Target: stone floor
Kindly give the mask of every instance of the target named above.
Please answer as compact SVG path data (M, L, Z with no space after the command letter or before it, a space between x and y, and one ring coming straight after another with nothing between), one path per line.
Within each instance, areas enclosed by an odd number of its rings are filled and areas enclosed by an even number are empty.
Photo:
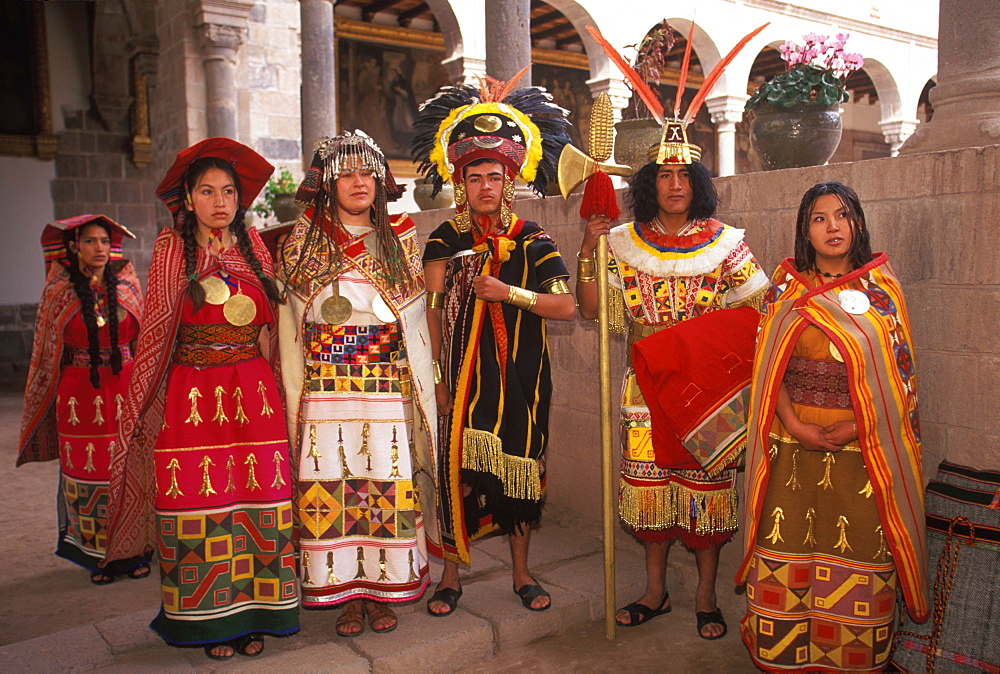
M92 586L85 571L51 554L56 537L54 498L58 468L53 462L12 468L20 418L20 397L0 397L0 444L10 447L8 467L0 472L0 548L7 573L0 583L0 669L7 672L198 670L384 672L401 671L603 671L620 668L672 671L754 671L737 632L745 601L733 592L732 578L738 554L734 545L723 548L718 601L729 621L730 635L711 643L696 636L693 601L696 578L693 556L677 548L668 573L674 611L640 628L620 628L612 642L604 634L603 560L600 543L592 526L548 516L533 537L530 562L536 578L553 594L552 609L542 612L527 612L512 591L507 543L497 536L474 544L472 566L463 570L464 593L458 610L446 619L428 616L423 600L398 608L399 628L387 636L368 632L349 640L333 635L337 611L302 611L300 634L286 639L267 639L265 655L252 660L239 657L223 663L206 659L202 650L167 647L147 626L159 608L156 578L138 581L123 578L108 586ZM641 548L622 530L616 537L617 606L641 595L644 579ZM436 579L441 566L433 563L432 573Z

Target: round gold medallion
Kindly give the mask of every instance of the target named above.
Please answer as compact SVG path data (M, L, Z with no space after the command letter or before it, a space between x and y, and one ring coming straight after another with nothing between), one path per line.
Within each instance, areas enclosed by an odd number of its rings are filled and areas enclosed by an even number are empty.
M499 117L495 115L482 115L477 118L474 123L474 127L479 131L489 133L495 132L501 128L502 123Z
M257 312L256 305L253 300L245 295L238 294L232 296L224 303L223 312L226 319L229 323L235 326L244 326L250 324L255 317Z
M837 361L843 363L844 359L842 355L834 342L831 341L829 345L829 351L832 357Z
M345 297L338 295L334 295L325 299L322 303L320 309L320 313L324 321L329 324L338 325L342 324L350 318L353 312L353 307L350 301Z
M117 309L117 314L119 326L126 320L128 313L126 309L123 306L119 305Z
M205 292L205 301L210 304L215 305L220 305L225 303L229 300L231 295L230 288L223 279L213 275L201 280L200 283Z

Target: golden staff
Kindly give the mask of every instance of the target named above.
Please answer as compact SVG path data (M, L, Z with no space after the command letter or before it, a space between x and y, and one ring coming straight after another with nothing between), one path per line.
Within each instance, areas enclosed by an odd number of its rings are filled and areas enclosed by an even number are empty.
M602 234L597 243L597 264L599 381L600 401L604 571L605 625L607 639L614 640L616 627L615 614L615 503L616 499L613 448L613 428L611 390L609 308L608 298L609 286L607 273L608 261L607 236ZM565 199L579 185L599 172L628 176L632 174L631 167L605 163L612 156L614 135L613 111L608 93L601 93L594 101L590 119L589 154L585 154L567 143L560 156L558 177L561 193ZM613 200L615 196L612 188L608 198ZM611 182L605 175L602 181Z

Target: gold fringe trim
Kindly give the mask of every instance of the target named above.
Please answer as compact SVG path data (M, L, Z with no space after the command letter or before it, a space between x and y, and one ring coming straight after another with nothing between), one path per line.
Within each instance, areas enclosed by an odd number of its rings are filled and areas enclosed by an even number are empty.
M638 487L622 481L620 485L620 518L635 529L664 529L674 526L689 528L693 515L695 519L695 532L698 536L737 530L738 498L735 489L726 489L709 492L695 491L676 483L654 487ZM696 507L696 514L691 513L692 498Z
M756 293L745 299L729 305L727 308L738 308L746 306L749 306L761 313L764 298L768 288L764 287Z
M621 290L609 284L608 291L608 305L609 327L609 331L623 334L626 332L625 304L623 295Z
M503 485L504 495L508 497L536 501L542 499L542 491L537 460L504 454L500 438L492 433L475 429L465 428L463 436L462 468L482 472L487 472L498 477Z

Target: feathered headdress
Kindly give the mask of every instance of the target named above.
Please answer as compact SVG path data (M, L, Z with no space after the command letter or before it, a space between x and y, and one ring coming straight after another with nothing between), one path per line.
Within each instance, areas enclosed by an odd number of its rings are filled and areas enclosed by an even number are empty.
M538 193L543 195L547 184L557 178L557 161L563 145L569 142L567 111L553 103L551 95L541 87L514 88L527 67L507 83L487 76L479 88L468 85L442 87L435 96L422 104L414 127L416 134L411 147L411 156L415 162L421 162L418 171L431 180L435 196L446 181L461 182L461 170L467 163L480 158L490 158L504 165L512 176L518 176Z
M708 95L728 65L743 48L769 24L765 23L742 38L724 58L720 60L704 80L682 117L680 112L691 56L694 27L692 23L689 33L678 81L672 117L666 119L663 106L658 95L599 32L594 26L586 26L588 31L627 79L632 89L644 102L656 121L663 127L660 143L651 149L650 160L655 160L657 164L688 164L701 158L701 148L688 142L686 128L693 121Z

